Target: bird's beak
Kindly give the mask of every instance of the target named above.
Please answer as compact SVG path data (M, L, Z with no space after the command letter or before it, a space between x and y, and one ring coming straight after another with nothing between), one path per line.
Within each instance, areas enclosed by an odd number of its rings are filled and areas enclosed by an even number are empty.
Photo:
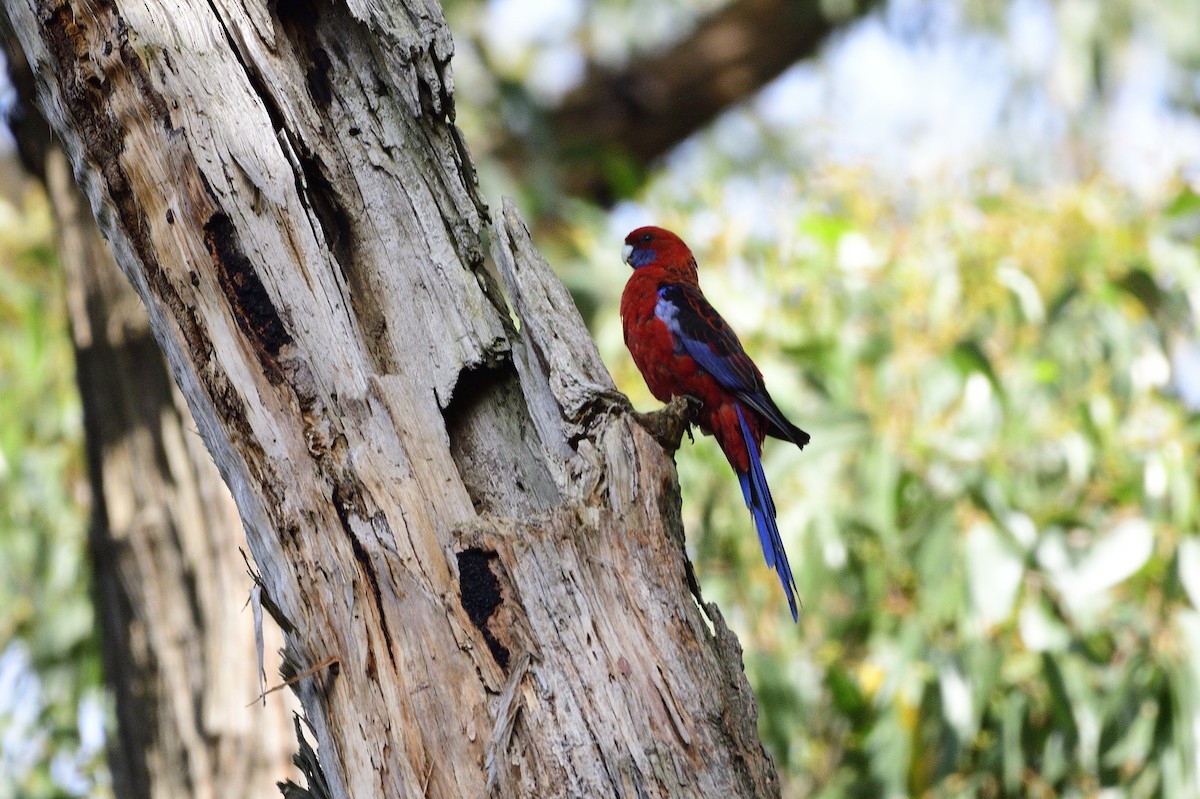
M630 259L633 251L633 244L625 243L622 249L622 261L632 266Z

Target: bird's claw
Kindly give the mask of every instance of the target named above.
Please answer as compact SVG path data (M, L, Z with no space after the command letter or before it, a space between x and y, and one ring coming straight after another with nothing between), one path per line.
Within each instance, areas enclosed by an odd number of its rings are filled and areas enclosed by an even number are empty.
M678 450L685 432L690 441L694 443L691 426L702 405L700 400L692 396L680 395L673 397L670 403L660 410L647 413L642 413L635 410L627 396L619 391L611 389L605 389L594 392L594 401L607 406L606 410L624 412L629 414L642 426L647 429L666 451L672 453Z
M690 442L694 445L695 441L692 429L692 425L702 406L702 402L698 399L689 395L685 395L680 398L685 401L687 418L684 430ZM681 397L673 398L673 402L677 399Z
M674 453L680 447L684 433L688 435L690 441L694 442L691 427L695 416L701 406L700 401L694 397L677 395L661 410L643 414L634 411L633 414L640 424L645 427L667 452Z

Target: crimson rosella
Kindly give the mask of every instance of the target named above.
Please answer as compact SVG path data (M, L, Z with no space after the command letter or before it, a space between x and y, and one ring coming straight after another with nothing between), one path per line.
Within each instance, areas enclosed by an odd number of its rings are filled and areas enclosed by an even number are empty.
M786 419L768 394L761 373L744 350L733 330L708 302L699 288L696 261L686 244L676 235L658 227L641 227L626 236L622 259L634 269L622 294L620 311L626 345L653 395L664 403L679 395L697 400L696 422L702 430L714 436L738 476L747 506L752 514L768 566L778 571L794 620L798 620L795 583L776 523L776 511L759 457L765 434L793 442L802 449L811 437Z

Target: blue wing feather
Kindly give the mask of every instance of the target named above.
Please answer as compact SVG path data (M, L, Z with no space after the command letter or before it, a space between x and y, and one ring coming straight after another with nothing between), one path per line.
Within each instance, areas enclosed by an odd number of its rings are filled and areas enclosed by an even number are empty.
M779 438L790 440L802 448L809 442L809 435L786 419L767 392L760 373L746 353L735 333L696 287L667 284L659 288L655 313L666 325L675 339L677 352L687 354L719 383L766 419L769 433Z

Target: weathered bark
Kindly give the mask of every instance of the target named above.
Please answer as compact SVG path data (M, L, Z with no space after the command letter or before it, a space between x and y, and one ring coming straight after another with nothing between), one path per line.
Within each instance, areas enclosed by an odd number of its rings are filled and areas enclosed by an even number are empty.
M34 79L14 41L4 49L21 104L13 127L25 166L45 183L56 218L59 258L65 269L69 311L83 411L93 500L90 538L98 622L107 682L113 693L119 723L108 749L114 792L118 797L260 797L272 794L276 782L293 774L289 760L296 745L287 700L246 708L256 686L258 665L253 627L242 609L251 585L239 547L244 538L234 502L198 437L151 332L144 308L116 264L45 123L31 106ZM270 625L265 629L267 668L275 674L281 637Z
M643 169L727 109L753 94L794 64L817 53L833 33L877 6L879 0L855 0L833 4L819 0L737 0L700 22L695 30L667 49L640 57L618 71L593 66L579 87L572 91L549 115L550 139L564 190L607 204L620 193L613 182L614 174L625 174L629 165ZM511 139L501 147L502 157L519 168L525 146ZM612 170L614 159L622 161L627 169Z
M60 152L53 150L47 165L47 181L60 230L60 252L67 275L69 305L94 495L90 534L97 609L107 681L116 698L118 726L109 751L115 794L121 797L161 797L256 798L272 794L276 782L291 775L290 756L296 745L286 700L247 707L254 694L258 668L254 629L245 606L251 583L238 548L244 539L234 503L199 438L150 332L144 308L116 267ZM277 673L279 638L276 628L264 626L268 674Z
M565 290L534 250L513 208L506 208L489 234L521 331L484 266L485 217L466 150L452 124L448 34L438 7L418 0L284 3L4 0L34 69L42 105L65 145L99 222L140 296L204 439L235 497L272 611L284 630L289 659L301 668L337 657L333 667L296 684L334 796L767 796L779 793L774 769L755 735L756 708L741 670L740 649L713 606L701 611L688 591L677 488L671 459L612 397L612 384Z

